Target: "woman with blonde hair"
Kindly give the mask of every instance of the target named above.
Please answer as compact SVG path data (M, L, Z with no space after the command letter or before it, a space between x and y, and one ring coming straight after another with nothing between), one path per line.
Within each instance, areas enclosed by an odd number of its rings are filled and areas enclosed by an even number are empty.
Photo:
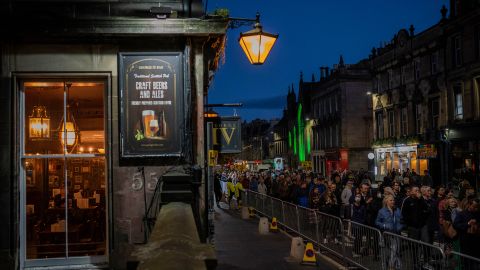
M383 208L379 211L376 219L375 224L381 231L385 231L396 234L400 233L402 229L401 218L401 213L400 209L395 209L395 201L393 195L386 195L383 201ZM389 269L401 269L401 262L399 258L399 245L397 239L389 237L391 243L385 243L390 250L390 255L387 264Z

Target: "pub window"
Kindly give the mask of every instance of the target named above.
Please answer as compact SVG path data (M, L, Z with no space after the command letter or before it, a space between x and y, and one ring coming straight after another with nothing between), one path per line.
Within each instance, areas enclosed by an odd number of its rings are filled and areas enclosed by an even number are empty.
M106 184L104 95L106 86L104 81L81 80L70 82L54 80L26 80L21 82L23 131L21 160L22 174L21 195L25 200L24 210L26 254L26 260L52 258L68 260L73 257L106 255L106 244L107 234L106 225Z
M407 107L403 107L402 109L401 107L401 135L407 135L408 133L408 112Z
M430 104L431 110L431 114L430 112L431 118L431 125L432 129L437 129L439 126L439 118L440 110L439 106L440 106L438 97L435 99L431 100Z
M395 135L395 123L394 110L390 110L388 113L388 131L389 137L394 137Z
M418 134L422 134L423 132L423 111L422 113L423 107L421 103L417 103L415 108L416 122L416 133Z
M455 67L461 66L462 64L462 46L461 37L462 36L458 35L454 37L453 38L452 43L453 41L453 63Z
M456 84L454 87L454 116L455 120L459 120L463 119L463 96L462 85L460 84Z
M384 132L383 117L383 113L379 112L376 115L376 119L377 133L377 137L378 139L382 139L384 136Z

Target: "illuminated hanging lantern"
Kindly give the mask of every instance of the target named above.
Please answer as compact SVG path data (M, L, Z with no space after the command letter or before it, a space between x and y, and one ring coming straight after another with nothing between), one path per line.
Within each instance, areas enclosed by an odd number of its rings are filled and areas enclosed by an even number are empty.
M32 113L29 117L29 137L31 140L42 139L46 139L50 138L50 118L47 114L46 107L44 106L34 106L32 112Z
M62 120L59 131L59 135L61 142L62 146L66 145L69 148L73 148L77 143L79 139L79 133L78 127L72 114L70 111L70 107L71 106L67 105L66 114L66 121Z
M250 31L244 33L240 33L239 42L244 52L249 60L251 64L260 65L264 63L277 39L278 35L263 32L261 24L257 21L255 24L254 29Z

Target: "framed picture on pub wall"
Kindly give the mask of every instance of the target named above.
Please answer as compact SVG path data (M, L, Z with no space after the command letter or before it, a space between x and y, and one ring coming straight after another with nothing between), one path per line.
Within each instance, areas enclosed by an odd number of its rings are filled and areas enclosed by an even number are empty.
M141 157L180 157L184 155L182 146L185 136L184 98L183 53L179 52L141 53L126 53L119 53L119 83L120 91L119 95L120 113L120 150L122 158Z
M75 184L79 184L82 183L82 176L80 175L76 175L75 178Z

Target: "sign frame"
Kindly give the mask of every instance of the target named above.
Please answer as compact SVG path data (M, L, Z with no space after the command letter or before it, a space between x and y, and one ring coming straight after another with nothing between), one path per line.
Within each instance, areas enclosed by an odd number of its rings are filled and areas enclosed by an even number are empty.
M242 145L241 132L242 125L241 118L237 116L227 116L225 117L220 117L215 121L213 123L212 137L213 141L213 148L219 151L219 153L226 154L237 154L242 152ZM232 130L232 127L235 127L235 130ZM228 136L228 141L226 140ZM223 131L220 129L224 129Z
M186 124L184 107L186 103L184 99L185 95L184 71L184 54L180 51L175 52L118 52L118 102L120 158L184 157L185 128ZM157 124L162 127L160 131L153 134L145 126L146 118L143 114L147 111L153 111L153 121L157 120ZM140 90L150 92L146 95L136 94L139 89L137 82L148 82L144 88L140 86ZM139 63L145 63L142 70Z

